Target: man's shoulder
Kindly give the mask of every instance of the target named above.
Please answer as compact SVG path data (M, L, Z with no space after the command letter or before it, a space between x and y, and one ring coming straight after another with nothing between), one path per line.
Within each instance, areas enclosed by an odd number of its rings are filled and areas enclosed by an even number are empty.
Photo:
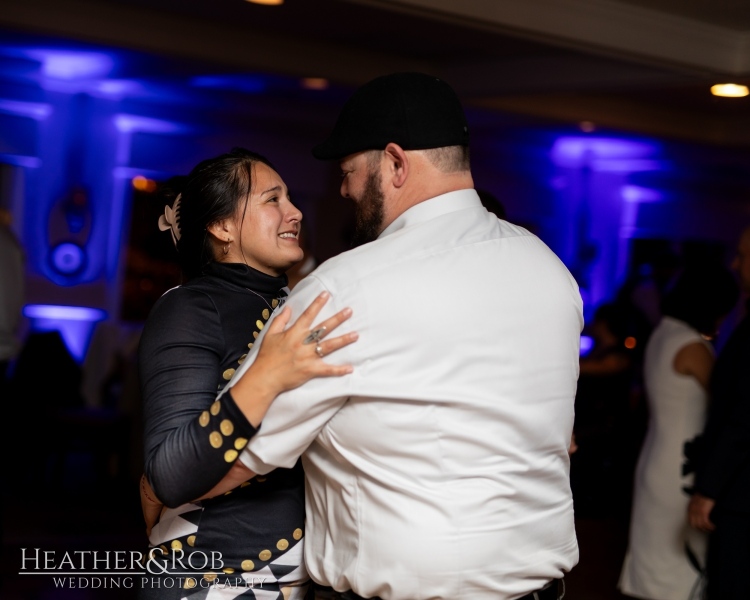
M383 249L382 239L343 252L326 260L317 266L308 276L318 278L326 288L337 287L348 284L366 275L370 268L379 264L378 257Z

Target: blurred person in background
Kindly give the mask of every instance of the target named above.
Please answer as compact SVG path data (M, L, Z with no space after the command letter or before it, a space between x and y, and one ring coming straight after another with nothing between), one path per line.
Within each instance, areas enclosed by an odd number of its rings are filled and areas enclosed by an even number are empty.
M750 597L750 580L747 575L750 562L750 320L746 312L745 317L735 328L723 346L715 364L710 383L711 400L708 419L699 441L699 449L695 458L696 469L694 490L688 509L689 521L694 528L709 533L707 562L706 567L708 600L745 600ZM750 226L741 235L733 265L738 275L741 290L746 300L750 297Z
M23 250L11 227L11 215L5 210L0 208L0 397L6 398L6 382L10 365L18 350L18 345L16 337L22 314L22 308L24 301L24 272L25 258Z
M683 472L683 449L686 442L693 439L704 427L709 400L708 385L714 362L714 350L710 341L716 337L720 324L736 303L738 296L737 286L731 272L717 264L691 267L684 270L666 292L661 305L662 318L649 340L644 357L644 382L649 411L648 428L636 470L628 547L618 586L625 595L654 600L687 600L700 597L706 545L705 535L689 527L686 517L692 475Z
M580 359L580 374L576 393L574 434L579 450L571 465L571 483L578 514L599 514L620 509L629 503L629 481L632 477L628 462L629 439L628 435L630 400L634 374L640 363L638 358L640 351L632 326L631 312L625 304L617 302L607 302L598 307L591 322L586 329L593 341L592 349Z

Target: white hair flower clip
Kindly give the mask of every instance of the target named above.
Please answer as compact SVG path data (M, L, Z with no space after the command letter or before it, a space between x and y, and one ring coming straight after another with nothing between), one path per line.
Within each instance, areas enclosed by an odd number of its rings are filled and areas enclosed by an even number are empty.
M170 230L175 247L181 236L179 220L180 222L180 206L181 194L178 194L172 206L165 206L165 213L159 217L158 226L161 231L165 231Z

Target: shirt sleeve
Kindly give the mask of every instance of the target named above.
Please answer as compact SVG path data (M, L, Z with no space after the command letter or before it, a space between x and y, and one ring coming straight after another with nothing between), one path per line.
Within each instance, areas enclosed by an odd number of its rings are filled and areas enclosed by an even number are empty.
M158 498L168 506L174 507L196 499L211 489L229 470L239 453L256 431L228 393L217 400L217 382L224 341L219 314L209 296L201 292L179 287L167 293L155 306L144 329L139 348L139 367L144 406L145 472Z
M349 398L353 374L340 377L316 378L297 388L279 395L268 410L258 433L250 442L240 456L240 460L255 473L264 474L278 467L291 468L327 423L345 403ZM320 280L313 275L307 277L295 287L285 305L292 309L291 324L322 291L331 291L331 296L315 321L314 326L346 307L335 291L328 290ZM331 364L352 364L357 370L357 359L353 350L356 342L322 359ZM258 348L262 346L262 337L270 327L266 326L250 354L233 378L227 389L241 376L254 359ZM356 329L357 315L356 308L352 307L355 312L351 318L329 335L335 337Z

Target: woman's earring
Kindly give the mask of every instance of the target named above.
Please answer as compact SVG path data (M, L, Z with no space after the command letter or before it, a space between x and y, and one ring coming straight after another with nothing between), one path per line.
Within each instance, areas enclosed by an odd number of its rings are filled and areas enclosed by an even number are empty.
M223 249L223 254L226 255L228 254L229 250L230 242L228 241L225 245Z

